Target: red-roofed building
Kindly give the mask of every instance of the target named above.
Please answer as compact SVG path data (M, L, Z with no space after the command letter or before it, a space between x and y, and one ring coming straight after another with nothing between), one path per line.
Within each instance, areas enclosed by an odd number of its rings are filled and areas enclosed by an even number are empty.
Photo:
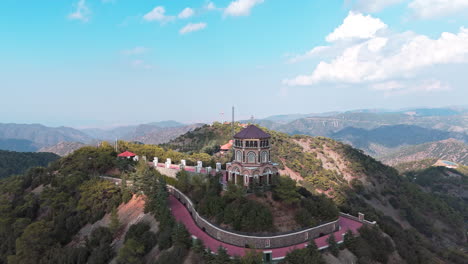
M220 150L221 154L223 154L227 152L232 149L233 141L234 140L230 140L229 142L225 144L220 146Z
M127 151L124 152L119 154L118 157L123 157L128 158L133 157L137 156L135 155L137 154Z

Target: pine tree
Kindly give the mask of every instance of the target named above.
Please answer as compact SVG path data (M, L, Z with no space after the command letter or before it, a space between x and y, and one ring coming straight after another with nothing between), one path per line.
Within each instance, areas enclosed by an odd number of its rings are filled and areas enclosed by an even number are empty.
M344 237L344 241L343 243L346 248L353 252L355 249L356 240L352 231L350 230L348 230L345 235Z
M338 256L339 252L339 247L335 239L334 234L330 234L328 239L327 240L329 247L330 252L335 256Z
M182 223L179 222L174 225L173 230L172 239L175 245L177 246L181 246L188 249L192 246L191 236L185 227Z
M117 210L117 208L114 208L111 213L110 220L109 228L114 235L119 230L121 225L120 222Z
M230 258L226 250L226 249L221 246L220 246L217 251L217 253L212 262L210 263L215 264L223 264L228 263L230 262Z

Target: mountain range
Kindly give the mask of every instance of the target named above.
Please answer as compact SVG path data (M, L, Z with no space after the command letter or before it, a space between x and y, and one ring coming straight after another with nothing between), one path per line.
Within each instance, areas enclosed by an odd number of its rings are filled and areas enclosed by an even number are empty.
M409 154L412 147L418 152L425 147L418 145L434 142L447 147L443 148L427 148L426 151L435 150L427 157L436 158L450 156L456 158L455 162L466 162L461 158L448 154L456 151L456 144L448 144L446 140L454 139L466 144L468 140L468 109L461 107L450 107L446 108L421 108L394 110L376 109L365 109L342 112L333 112L309 114L276 115L253 121L259 125L273 130L293 135L297 134L329 137L349 144L376 158L392 156L404 161L412 158L405 159L404 155ZM113 142L117 139L141 142L147 144L164 144L179 136L202 126L204 124L185 124L170 120L145 124L126 126L121 126L109 129L96 128L78 129L64 127L52 128L37 124L0 124L0 149L19 151L53 151L58 154L69 153L71 144L64 144L61 142L70 142L86 144L96 144L100 141L104 140ZM219 142L214 142L209 148L215 150ZM389 159L385 158L385 162L394 163ZM244 119L243 123L253 122Z
M0 124L0 149L23 152L48 151L61 155L75 149L79 146L86 144L96 144L100 141L104 140L113 142L118 139L141 142L147 144L160 144L165 143L178 136L201 126L201 124L193 124L187 125L174 121L164 121L132 126L123 126L110 129L78 129L67 127L49 127L38 124Z

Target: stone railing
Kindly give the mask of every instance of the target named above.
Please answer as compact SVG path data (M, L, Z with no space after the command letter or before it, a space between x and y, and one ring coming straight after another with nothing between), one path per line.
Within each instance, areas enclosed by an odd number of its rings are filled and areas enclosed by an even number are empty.
M263 236L256 236L246 235L226 230L223 229L213 224L198 214L192 202L188 197L173 186L168 185L168 191L182 203L187 208L198 227L214 238L225 243L242 247L250 247L260 249L286 247L306 242L310 240L339 230L339 226L338 219L334 221L311 228L295 232L287 233L279 235Z
M364 214L360 213L359 212L359 217L354 216L346 213L340 212L340 216L346 218L356 221L360 222L366 225L376 225L377 222L375 221L371 222L367 220L364 218Z

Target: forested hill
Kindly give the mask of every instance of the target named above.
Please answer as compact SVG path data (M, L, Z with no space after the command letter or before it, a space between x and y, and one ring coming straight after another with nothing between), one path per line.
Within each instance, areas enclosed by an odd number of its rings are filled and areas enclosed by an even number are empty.
M168 143L162 145L162 146L183 152L202 152L210 154L216 153L219 149L220 145L226 144L232 137L232 126L230 125L218 123L214 123L213 125L205 125L187 133L180 136L172 140ZM238 124L240 123L235 123L234 129L236 134L238 132L243 128Z
M465 209L458 206L459 202L450 202L416 184L393 168L385 165L356 149L348 145L323 137L291 136L273 131L266 130L272 137L272 160L280 164L281 173L296 179L310 191L317 193L324 193L331 197L339 207L341 211L352 213L364 212L369 219L378 221L381 227L394 241L399 254L409 263L430 263L435 259L448 258L443 254L449 254L454 262L460 252L456 249L466 247L466 223L468 216ZM181 136L165 147L172 147L184 151L206 151L211 152L216 145L229 139L231 134L229 125L217 124L213 126L205 126L190 133Z
M18 152L0 150L0 178L4 178L15 174L19 174L24 173L27 169L40 166L45 167L51 162L56 160L60 157L52 153L40 153Z

